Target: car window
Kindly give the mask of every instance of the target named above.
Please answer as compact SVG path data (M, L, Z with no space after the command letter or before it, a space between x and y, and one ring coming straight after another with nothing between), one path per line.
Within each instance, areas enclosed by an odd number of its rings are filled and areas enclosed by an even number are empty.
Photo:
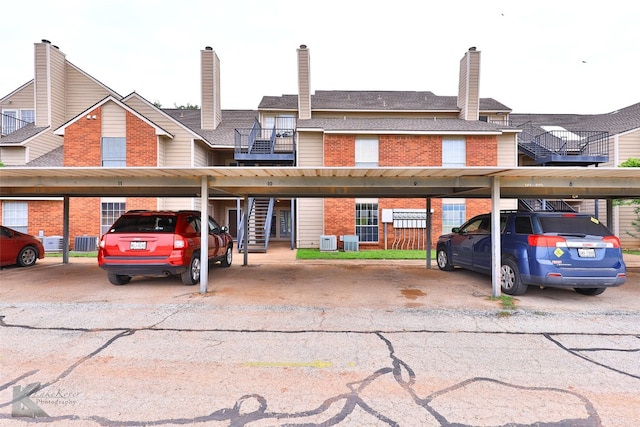
M528 216L519 216L515 218L515 234L533 234L533 228L531 222L531 218Z
M468 234L469 233L474 233L472 234L484 232L482 231L486 230L482 228L482 224L487 219L483 218L477 218L460 229L460 233Z
M175 233L176 217L167 215L127 215L119 218L109 232L114 233L155 232L170 233Z
M200 225L200 219L195 216L191 216L186 218L187 225L186 228L186 232L189 233L200 233L201 228Z
M543 234L544 233L573 234L588 235L607 236L612 234L598 219L587 216L540 216L539 219Z
M220 233L221 229L221 228L215 220L212 219L214 218L209 217L209 229L211 233Z

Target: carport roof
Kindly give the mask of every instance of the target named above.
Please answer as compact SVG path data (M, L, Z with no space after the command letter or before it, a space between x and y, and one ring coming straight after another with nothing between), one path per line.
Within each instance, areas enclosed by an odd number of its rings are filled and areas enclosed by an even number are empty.
M45 197L68 196L89 197L106 196L193 197L199 197L205 178L211 197L272 196L277 197L402 197L491 198L493 184L497 181L500 187L500 198L574 198L589 199L640 198L640 169L634 168L525 167L473 167L457 168L435 167L380 167L376 168L334 167L213 167L191 168L141 167L116 168L86 167L43 168L39 167L0 167L0 197Z

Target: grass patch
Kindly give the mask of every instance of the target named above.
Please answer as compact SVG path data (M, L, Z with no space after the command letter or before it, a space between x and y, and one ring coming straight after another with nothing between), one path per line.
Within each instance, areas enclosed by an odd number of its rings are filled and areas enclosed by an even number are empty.
M84 251L70 251L69 253L69 257L82 258L97 258L97 251L92 251L88 252ZM45 252L45 257L50 258L62 258L63 255L62 252L47 252L46 254Z
M349 260L357 259L366 260L426 260L426 250L376 250L346 251L321 251L318 249L297 249L296 259L301 260L310 260L321 259L338 260L342 259ZM431 251L431 257L435 260L435 251Z
M492 301L499 301L503 309L508 310L514 310L517 308L515 303L516 301L512 296L506 295L502 295L498 297L492 297L488 298Z
M623 250L623 254L638 255L640 255L640 250L635 250L625 249L627 250Z

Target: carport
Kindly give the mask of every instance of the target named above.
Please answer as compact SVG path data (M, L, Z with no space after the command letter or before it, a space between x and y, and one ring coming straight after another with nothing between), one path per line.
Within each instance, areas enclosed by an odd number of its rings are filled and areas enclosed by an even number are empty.
M394 167L363 168L347 167L334 168L264 167L213 167L191 168L134 167L122 168L82 167L50 168L4 167L0 169L0 198L23 197L62 197L64 201L63 228L63 262L68 264L69 220L69 197L199 197L206 207L210 198L233 197L245 199L262 196L299 198L310 197L362 197L425 198L428 212L431 198L488 198L492 200L492 291L494 296L500 295L500 274L499 203L501 198L557 198L604 199L607 204L607 226L612 227L612 199L640 198L640 170L632 168L528 167L467 167L463 168L423 167L398 168ZM206 293L208 280L208 262L203 251L201 266L200 293ZM207 212L203 209L202 221L206 222ZM248 255L245 248L244 265L248 263ZM206 230L202 229L202 239L206 239ZM427 250L427 262L431 254Z

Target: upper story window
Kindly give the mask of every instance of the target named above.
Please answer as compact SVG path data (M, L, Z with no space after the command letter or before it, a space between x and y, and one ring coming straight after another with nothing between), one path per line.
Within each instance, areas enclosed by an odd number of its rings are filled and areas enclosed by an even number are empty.
M7 135L21 128L27 124L35 122L35 113L33 109L14 109L12 110L6 109L2 111L2 115L1 130L3 135Z
M357 136L355 142L355 167L378 167L379 158L378 141L377 136Z
M264 129L270 131L275 128L279 134L290 133L290 134L285 136L291 136L295 130L296 126L296 119L294 115L286 114L287 115L283 115L273 116L268 116L264 117Z
M463 138L444 138L442 142L442 166L447 167L462 167L466 166L466 140Z
M107 167L126 167L126 139L122 137L102 137L102 146L101 150L102 154L102 166Z

